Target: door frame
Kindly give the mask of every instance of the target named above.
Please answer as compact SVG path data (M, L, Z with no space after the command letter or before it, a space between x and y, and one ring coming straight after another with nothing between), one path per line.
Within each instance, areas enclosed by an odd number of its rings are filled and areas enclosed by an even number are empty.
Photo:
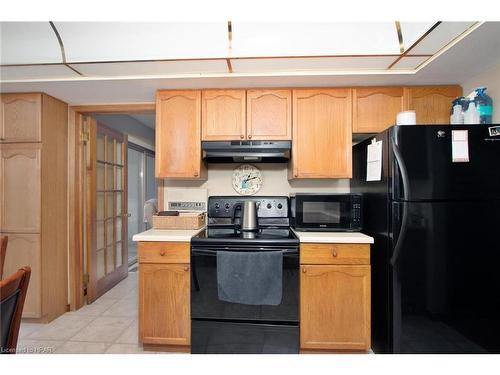
M69 279L70 311L78 310L85 304L84 289L86 281L84 277L84 241L82 227L85 221L84 215L83 198L85 193L84 178L85 169L81 167L84 160L84 147L88 137L84 134L83 121L84 115L104 114L155 113L156 103L133 103L131 104L121 104L87 105L69 106L68 111L68 214L68 241L69 263L68 267ZM158 196L162 192L163 184L158 182Z

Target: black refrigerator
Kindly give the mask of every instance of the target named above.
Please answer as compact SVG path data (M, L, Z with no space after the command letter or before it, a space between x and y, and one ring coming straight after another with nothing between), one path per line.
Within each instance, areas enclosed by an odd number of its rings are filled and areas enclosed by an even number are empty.
M375 237L371 253L372 275L372 347L375 353L500 353L500 133L494 125L417 125L413 126L396 126L353 146L353 178L350 191L363 194L364 233ZM381 174L379 181L367 181L367 150L373 139L382 141Z

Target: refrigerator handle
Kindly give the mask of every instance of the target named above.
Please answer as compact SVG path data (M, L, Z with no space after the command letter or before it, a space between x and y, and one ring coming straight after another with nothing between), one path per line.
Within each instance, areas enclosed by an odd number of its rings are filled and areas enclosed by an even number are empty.
M403 185L403 196L404 202L402 202L403 209L402 216L400 232L391 258L390 262L393 266L396 264L399 257L404 239L406 234L408 221L408 211L407 207L410 194L410 189L407 171L400 151L397 145L393 141L392 146L393 152L395 156L400 173Z

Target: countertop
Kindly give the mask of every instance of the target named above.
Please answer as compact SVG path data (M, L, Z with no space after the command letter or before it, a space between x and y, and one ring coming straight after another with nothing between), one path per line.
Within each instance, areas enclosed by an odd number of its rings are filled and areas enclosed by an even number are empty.
M200 232L205 228L203 227L196 230L168 230L152 229L136 234L131 239L136 242L144 241L175 242L190 242L191 238Z
M374 239L371 237L359 232L300 232L292 229L293 231L299 239L301 243L359 243L370 244L374 242Z

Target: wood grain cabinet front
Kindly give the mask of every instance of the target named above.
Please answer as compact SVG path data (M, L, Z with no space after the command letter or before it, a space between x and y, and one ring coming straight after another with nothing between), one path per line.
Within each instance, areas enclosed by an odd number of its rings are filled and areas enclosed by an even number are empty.
M401 87L367 87L363 88L353 88L353 133L377 133L382 131L396 123L396 117L398 113L404 110L405 106L404 89Z
M186 90L184 91L157 91L156 100L156 177L172 179L207 179L206 165L202 162L200 136L201 138L201 90Z
M312 350L341 351L369 351L371 344L370 304L370 266L332 265L301 265L300 288L300 345L302 351Z
M335 89L301 89L293 90L293 139L292 160L289 167L289 179L302 178L352 178L352 138L351 117L352 113L351 88L337 88Z
M0 119L0 142L10 143L17 142L40 142L42 129L42 105L41 107L42 98L42 94L28 94L1 94Z
M246 131L248 140L292 140L292 97L291 90L263 90L247 90L247 114L246 118L247 124L247 130Z
M457 97L462 95L462 88L459 86L424 86L420 87L411 87L405 88L406 92L405 95L407 99L407 110L415 110L416 114L416 120L417 124L450 124L450 110L452 101Z
M246 138L246 90L202 90L202 141L229 140L242 140Z

